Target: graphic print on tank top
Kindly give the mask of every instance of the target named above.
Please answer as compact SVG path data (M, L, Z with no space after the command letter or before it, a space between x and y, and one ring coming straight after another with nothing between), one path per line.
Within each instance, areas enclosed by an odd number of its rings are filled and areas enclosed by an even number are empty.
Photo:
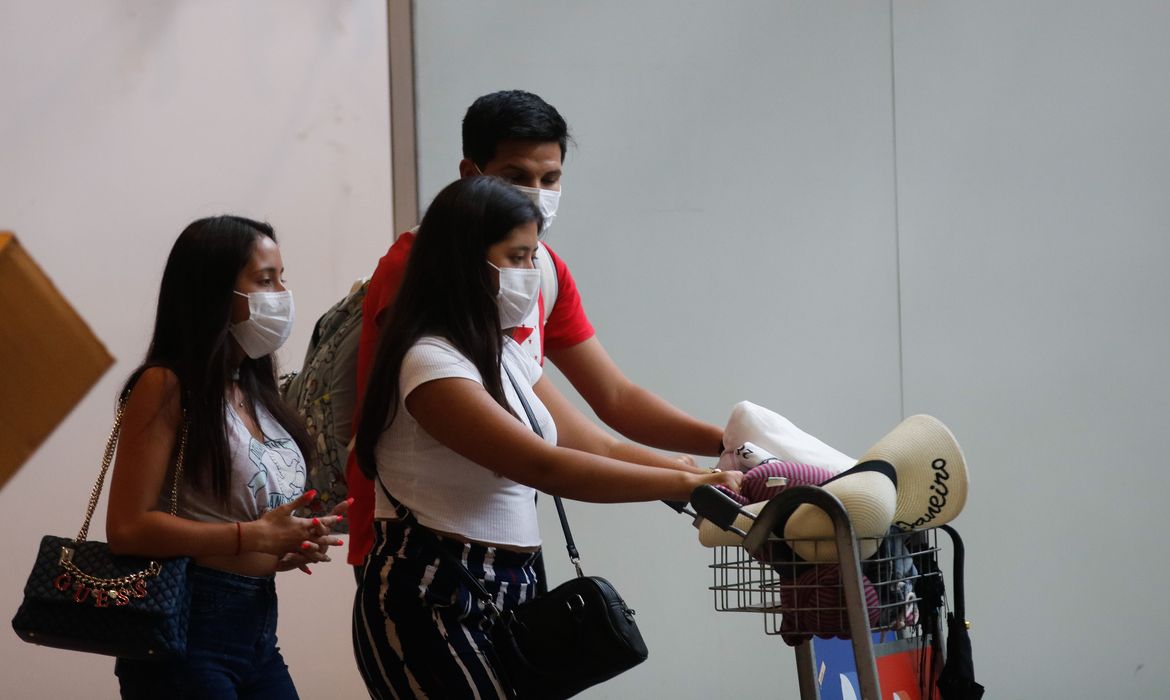
M266 439L262 442L250 435L249 456L252 466L257 470L247 484L258 503L266 503L268 509L276 508L297 498L303 493L306 480L306 469L296 445L291 438Z

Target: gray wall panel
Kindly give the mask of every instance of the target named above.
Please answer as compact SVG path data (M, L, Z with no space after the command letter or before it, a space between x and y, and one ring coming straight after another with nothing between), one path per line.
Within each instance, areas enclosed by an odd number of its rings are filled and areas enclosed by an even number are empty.
M746 399L772 407L843 450L858 453L900 419L888 6L874 3L536 2L478 4L430 1L416 4L421 193L424 204L457 175L460 119L475 96L516 86L541 94L566 116L578 145L568 153L561 210L548 241L570 263L600 338L627 374L690 412L722 425L733 402ZM713 613L705 551L688 523L659 504L600 506L573 503L569 508L590 573L611 577L636 610L652 652L649 663L591 693L590 697L726 697L738 692L772 696L796 687L792 653L778 638L765 637L759 616ZM554 580L568 574L555 517L542 520Z
M895 5L899 192L906 412L932 411L950 423L962 440L973 472L972 500L959 525L970 545L970 606L978 667L998 697L1164 697L1170 680L1164 661L1170 648L1170 611L1165 594L1168 512L1162 499L1170 484L1164 438L1170 425L1170 274L1170 90L1170 9L1163 3L911 3Z
M1160 498L1170 484L1163 444L1170 412L1169 276L1170 95L1165 88L1170 65L1170 12L1162 3L909 3L775 4L495 5L489 11L429 2L420 19L420 110L437 126L423 137L424 198L453 176L459 144L447 135L473 96L505 86L527 86L560 106L576 129L580 149L570 153L563 211L551 240L572 262L602 339L629 373L688 409L718 422L732 401L747 397L776 408L847 451L860 452L904 413L931 412L953 426L968 454L975 489L958 525L970 542L969 584L977 663L996 696L1156 697L1170 682L1158 660L1170 649L1170 609L1161 591L1167 568L1160 536L1170 522ZM669 544L658 557L686 573L693 546L649 506L627 506L638 528ZM575 505L593 537L628 541L628 522L604 508ZM619 550L599 552L602 572L615 566L656 580L656 566ZM670 621L651 639L686 654ZM697 604L674 581L665 600L684 610ZM533 34L554 37L555 51L532 60ZM702 621L716 635L736 623L725 616ZM652 666L669 684L689 669ZM1125 643L1096 641L1123 630ZM453 45L478 57L460 61ZM1066 668L1059 677L1036 668Z

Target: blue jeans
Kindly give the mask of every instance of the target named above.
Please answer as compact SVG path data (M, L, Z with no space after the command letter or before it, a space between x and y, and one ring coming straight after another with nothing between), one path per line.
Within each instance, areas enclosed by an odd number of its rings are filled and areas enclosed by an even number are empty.
M123 700L165 698L169 700L236 699L245 700L298 700L298 695L286 665L276 644L277 599L273 577L255 578L192 565L189 574L192 585L192 594L187 654L185 659L161 662L118 659L115 668Z

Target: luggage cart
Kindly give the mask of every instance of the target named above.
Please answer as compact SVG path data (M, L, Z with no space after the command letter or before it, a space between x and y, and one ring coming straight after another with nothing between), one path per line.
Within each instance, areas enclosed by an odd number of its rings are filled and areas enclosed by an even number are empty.
M862 700L879 700L882 696L874 651L921 650L918 678L922 700L937 699L934 683L935 672L944 664L942 634L946 603L943 579L938 566L938 529L951 532L946 526L903 533L893 531L883 538L857 538L847 512L835 496L816 486L792 486L779 493L755 516L712 486L698 488L692 496L697 526L704 519L744 538L741 546L715 546L712 562L714 603L716 611L762 613L766 634L782 636L795 650L801 700L820 700L820 685L811 642L813 636L849 636ZM820 540L787 540L773 533L797 507L808 502L828 514L834 529L833 537ZM747 531L735 527L735 520L746 515L753 523ZM795 549L812 554L811 558L795 556ZM860 552L875 552L863 560Z

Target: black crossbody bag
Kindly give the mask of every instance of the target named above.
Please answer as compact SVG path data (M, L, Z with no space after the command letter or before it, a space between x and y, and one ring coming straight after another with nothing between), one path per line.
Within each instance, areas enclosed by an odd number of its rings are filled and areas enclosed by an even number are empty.
M492 624L491 637L501 668L497 669L518 698L558 699L571 697L590 687L610 679L646 660L648 651L634 618L635 613L605 578L583 575L579 554L571 534L561 498L554 496L570 559L577 571L576 577L510 610L500 610L491 595L454 555L440 545L435 547L442 558L459 572L470 594L482 603ZM400 511L405 511L407 521L437 542L437 536L423 525L390 494L379 477L378 481L384 493ZM543 435L529 405L512 374L504 367L523 406L531 427L539 436Z

